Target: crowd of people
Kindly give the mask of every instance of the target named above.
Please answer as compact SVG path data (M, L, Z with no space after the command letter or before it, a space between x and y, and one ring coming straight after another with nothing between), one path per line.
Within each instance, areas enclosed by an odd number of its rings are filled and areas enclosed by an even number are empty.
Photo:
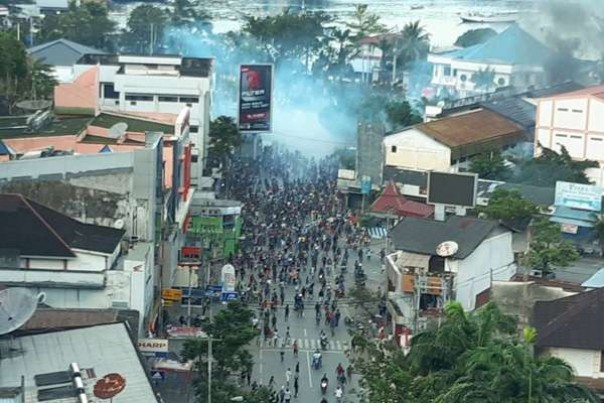
M320 335L321 346L313 355L313 368L322 369L321 350L327 347L327 331L333 334L343 320L338 301L346 293L345 276L337 271L348 264L349 255L357 258L356 266L363 258L363 239L345 209L345 205L336 188L338 161L330 157L322 159L304 158L299 153L281 152L264 152L256 162L236 160L223 185L228 196L243 203L244 240L240 243L240 252L230 260L237 269L241 299L259 311L254 323L260 335L271 348L280 349L281 361L285 360L285 349L292 349L293 359L297 360L299 346L296 338L292 338L289 326L279 330L278 322L287 323L291 316L304 318L305 312L313 312L307 304L313 304L317 326L325 326ZM273 376L266 385L274 391L273 400L280 403L288 403L299 394L299 362L295 362L294 373L288 368L282 385L278 385ZM342 398L345 384L351 375L351 369L346 370L340 363L334 373L336 384L333 392L338 402ZM327 388L327 371L320 384ZM283 315L283 321L278 321L277 315Z

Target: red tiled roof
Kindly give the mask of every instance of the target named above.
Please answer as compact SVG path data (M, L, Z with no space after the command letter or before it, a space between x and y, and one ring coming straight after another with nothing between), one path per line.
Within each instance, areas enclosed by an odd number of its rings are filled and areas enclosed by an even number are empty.
M410 200L401 195L396 185L392 180L386 186L382 193L371 206L370 210L375 213L385 213L390 214L394 213L400 216L406 216L419 217L423 218L430 217L434 212L433 206Z

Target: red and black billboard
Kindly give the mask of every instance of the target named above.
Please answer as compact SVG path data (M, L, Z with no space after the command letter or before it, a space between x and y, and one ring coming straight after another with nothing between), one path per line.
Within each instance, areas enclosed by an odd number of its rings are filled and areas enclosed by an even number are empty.
M273 77L272 70L273 66L268 64L253 64L249 65L240 65L239 115L238 123L240 132L264 132L271 131L272 105L272 95Z

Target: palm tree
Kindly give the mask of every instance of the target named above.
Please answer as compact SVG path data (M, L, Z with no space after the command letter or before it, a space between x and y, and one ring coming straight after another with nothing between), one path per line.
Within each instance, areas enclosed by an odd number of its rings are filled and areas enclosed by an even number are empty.
M489 67L485 68L486 69L481 69L477 72L472 75L471 80L475 85L475 88L479 90L481 89L485 91L485 92L489 92L491 88L495 87L495 71Z
M421 23L418 19L417 21L408 23L405 25L400 33L400 37L395 46L400 62L404 65L416 60L426 57L430 47L430 34L426 32L425 28L421 24Z
M36 60L30 59L28 75L29 75L31 90L31 98L35 100L38 99L46 99L51 98L54 92L54 88L57 84L57 81L54 76L51 67L40 60Z

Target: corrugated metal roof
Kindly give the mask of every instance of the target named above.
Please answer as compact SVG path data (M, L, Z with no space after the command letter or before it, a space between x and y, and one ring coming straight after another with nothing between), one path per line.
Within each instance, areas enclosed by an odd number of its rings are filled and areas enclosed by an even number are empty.
M21 384L21 376L25 376L25 387L26 401L36 401L37 389L34 382L34 375L66 370L70 363L77 362L81 368L93 368L96 378L85 380L85 388L89 397L93 396L92 389L97 380L111 373L118 373L127 381L124 390L112 399L113 403L124 403L141 402L150 403L157 402L151 383L126 327L123 323L117 323L63 331L17 337L9 343L16 353L0 360L0 387L13 387Z
M416 125L416 129L451 148L451 159L473 155L488 149L497 148L519 142L525 137L524 129L519 125L493 111L482 109L458 115L450 116L433 121Z
M58 39L28 49L28 53L36 60L40 60L44 63L53 66L73 66L84 54L105 54L105 52L65 39Z

